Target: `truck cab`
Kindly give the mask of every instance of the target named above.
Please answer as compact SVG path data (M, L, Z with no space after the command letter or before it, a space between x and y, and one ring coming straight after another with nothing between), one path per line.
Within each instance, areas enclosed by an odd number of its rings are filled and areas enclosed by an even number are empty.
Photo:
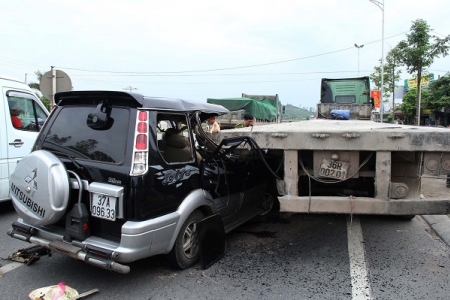
M370 97L370 77L364 76L366 77L330 79L323 78L321 82L320 101L317 106L318 118L327 119L334 119L341 111L348 111L349 115L347 119L357 119L368 120L370 119L373 106L373 102Z

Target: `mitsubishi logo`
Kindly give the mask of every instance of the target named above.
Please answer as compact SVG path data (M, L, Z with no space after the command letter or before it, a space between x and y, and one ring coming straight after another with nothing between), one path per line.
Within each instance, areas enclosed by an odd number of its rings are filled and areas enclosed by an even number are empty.
M37 168L36 168L28 175L24 178L25 182L31 185L31 187L29 186L26 187L26 191L29 193L31 192L31 188L34 188L32 189L37 190L37 183L34 179L36 178L37 174Z

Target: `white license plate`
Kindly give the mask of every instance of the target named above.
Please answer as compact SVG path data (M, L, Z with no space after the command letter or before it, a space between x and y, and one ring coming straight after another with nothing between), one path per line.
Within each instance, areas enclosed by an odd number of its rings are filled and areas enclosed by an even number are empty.
M331 160L332 159L323 159L322 163L321 164L319 172L319 176L324 177L339 179L346 179L349 166L349 163L347 162Z
M103 194L93 193L92 196L91 211L91 215L95 217L115 221L116 219L116 206L117 198Z

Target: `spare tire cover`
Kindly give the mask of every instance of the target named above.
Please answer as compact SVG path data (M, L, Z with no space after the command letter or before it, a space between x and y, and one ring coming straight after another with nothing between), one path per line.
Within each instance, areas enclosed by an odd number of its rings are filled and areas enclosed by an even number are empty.
M15 170L10 178L10 196L14 206L19 216L27 223L31 225L46 225L54 223L60 219L64 214L68 205L70 189L69 177L66 169L63 163L54 155L47 151L39 150L31 153L27 156L20 160Z

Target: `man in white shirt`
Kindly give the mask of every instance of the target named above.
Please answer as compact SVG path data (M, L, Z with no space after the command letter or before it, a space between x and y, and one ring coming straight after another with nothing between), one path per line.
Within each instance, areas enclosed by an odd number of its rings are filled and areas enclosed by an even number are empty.
M217 131L220 131L220 126L216 121L216 117L214 116L207 120L209 134L210 133Z

